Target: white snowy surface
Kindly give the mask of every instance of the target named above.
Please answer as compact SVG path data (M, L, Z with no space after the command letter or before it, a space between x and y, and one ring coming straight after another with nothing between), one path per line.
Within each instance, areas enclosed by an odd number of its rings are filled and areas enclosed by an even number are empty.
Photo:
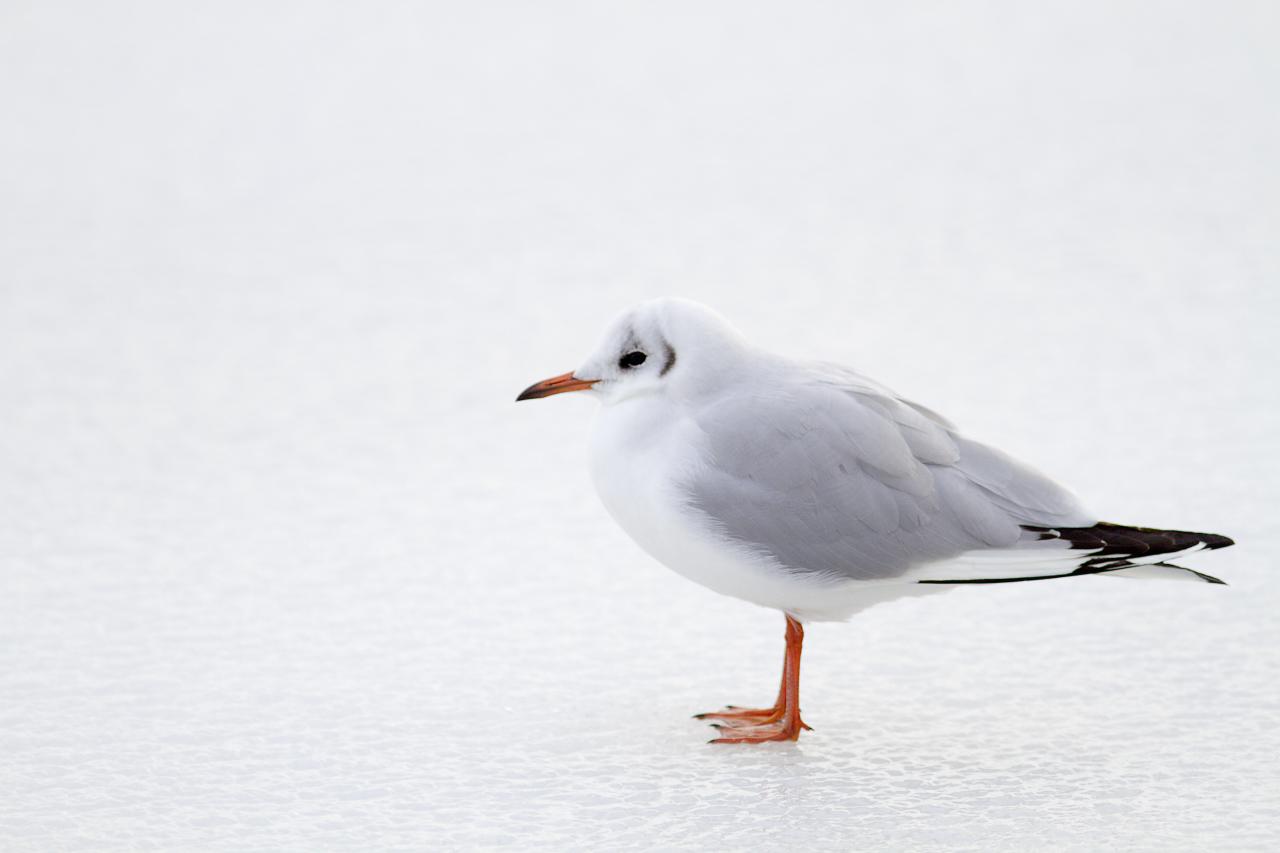
M7 851L447 849L1275 850L1280 841L1280 425L1279 382L1280 84L1275 3L489 4L75 4L41 1L0 10L0 728L0 847ZM811 627L804 662L804 714L815 729L795 745L714 748L692 712L771 699L781 655L782 618L691 585L650 561L615 528L592 496L583 459L592 403L570 397L513 405L525 384L575 367L616 310L659 293L708 301L766 346L851 363L1067 482L1108 520L1232 534L1240 545L1193 562L1231 586L1090 579L959 591L875 608L848 624Z

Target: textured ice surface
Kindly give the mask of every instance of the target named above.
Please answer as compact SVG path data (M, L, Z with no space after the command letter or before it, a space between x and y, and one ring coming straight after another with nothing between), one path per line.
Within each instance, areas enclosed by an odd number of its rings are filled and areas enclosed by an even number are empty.
M39 3L6 7L0 29L0 679L0 847L6 850L527 849L1241 850L1280 844L1280 740L1278 308L1277 25L1272 4L999 4L930 9L682 4L625 13L600 6L294 7ZM615 529L591 495L583 457L592 404L572 397L512 405L519 388L577 364L615 310L661 292L707 300L767 346L852 363L1074 486L1105 519L1230 533L1242 545L1195 562L1232 586L1094 579L960 591L875 608L849 624L811 627L804 662L804 714L815 729L797 745L715 748L693 712L772 698L783 642L780 616L705 592L652 563Z

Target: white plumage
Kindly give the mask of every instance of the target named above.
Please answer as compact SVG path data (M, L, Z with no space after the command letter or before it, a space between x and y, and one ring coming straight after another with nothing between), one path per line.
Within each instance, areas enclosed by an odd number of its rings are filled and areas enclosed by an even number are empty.
M1164 562L1177 554L1232 544L1226 537L1101 523L1067 491L1033 468L963 435L948 420L845 367L791 360L754 347L711 309L685 300L665 299L638 304L613 323L596 350L576 371L529 387L519 399L583 390L601 400L590 455L594 483L607 510L639 545L669 568L718 592L783 611L788 617L789 678L798 679L800 622L843 619L875 603L954 587L1113 572L1219 580ZM798 707L791 710L787 737L799 734ZM741 724L740 713L715 715ZM783 714L783 693L774 711ZM777 739L753 735L734 739Z

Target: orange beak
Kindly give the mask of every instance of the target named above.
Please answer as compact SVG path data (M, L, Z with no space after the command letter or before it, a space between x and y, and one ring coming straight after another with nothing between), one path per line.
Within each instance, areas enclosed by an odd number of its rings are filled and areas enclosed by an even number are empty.
M572 371L536 383L528 387L517 397L516 401L541 398L568 392L589 389L600 380L586 380L574 378Z

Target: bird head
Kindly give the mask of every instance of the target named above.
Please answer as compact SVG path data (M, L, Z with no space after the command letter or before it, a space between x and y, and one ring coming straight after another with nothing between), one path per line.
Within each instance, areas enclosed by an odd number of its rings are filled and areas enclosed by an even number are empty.
M535 399L573 391L589 391L607 405L645 395L666 393L678 396L698 392L722 378L733 362L747 348L743 337L723 317L700 303L678 298L663 298L642 302L625 311L608 326L597 348L577 369L531 385L516 400Z

